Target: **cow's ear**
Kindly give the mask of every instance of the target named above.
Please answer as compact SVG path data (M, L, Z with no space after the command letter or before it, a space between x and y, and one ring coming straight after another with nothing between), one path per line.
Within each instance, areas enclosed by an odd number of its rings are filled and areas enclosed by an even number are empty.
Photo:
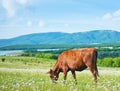
M50 71L47 72L47 74L49 74L53 72L51 68Z
M52 71L54 70L50 69L50 73L54 72Z

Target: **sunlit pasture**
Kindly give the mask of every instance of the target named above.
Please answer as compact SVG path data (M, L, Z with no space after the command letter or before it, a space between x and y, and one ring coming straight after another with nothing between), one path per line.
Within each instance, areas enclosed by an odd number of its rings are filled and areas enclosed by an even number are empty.
M98 82L96 85L93 81L93 77L89 70L88 69L81 72L77 72L77 84L75 84L75 82L70 71L68 74L66 83L63 83L63 74L61 73L59 78L56 84L51 82L50 77L49 79L49 74L46 74L49 70L54 65L55 61L54 60L50 60L53 62L49 62L47 61L43 63L40 62L47 60L45 59L34 59L37 60L41 61L39 62L28 62L28 61L24 63L23 61L30 59L32 60L35 58L22 58L22 61L19 60L19 62L17 61L8 61L12 58L7 58L5 62L0 61L0 91L120 91L120 68L103 68L99 67L99 73L100 77L98 77ZM13 59L17 59L15 58L13 58Z

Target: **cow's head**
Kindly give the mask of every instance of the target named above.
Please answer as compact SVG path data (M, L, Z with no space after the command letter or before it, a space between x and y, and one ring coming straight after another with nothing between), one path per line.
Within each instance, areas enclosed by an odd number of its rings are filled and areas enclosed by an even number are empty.
M58 75L55 71L54 72L51 68L49 72L48 72L50 75L51 80L55 83L58 79Z

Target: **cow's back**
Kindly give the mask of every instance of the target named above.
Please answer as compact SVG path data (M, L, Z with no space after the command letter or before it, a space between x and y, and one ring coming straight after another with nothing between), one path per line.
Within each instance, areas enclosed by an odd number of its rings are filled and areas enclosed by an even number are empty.
M58 62L57 62L61 68L64 67L68 67L70 69L78 70L82 70L87 67L86 64L87 63L92 63L94 57L96 52L97 52L95 48L85 48L83 49L71 50L65 51L59 55L58 60Z

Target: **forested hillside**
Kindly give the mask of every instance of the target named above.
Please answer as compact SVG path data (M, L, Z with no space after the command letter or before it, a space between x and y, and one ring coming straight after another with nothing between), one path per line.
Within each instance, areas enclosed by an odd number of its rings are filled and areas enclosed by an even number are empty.
M86 32L68 33L54 32L43 33L40 33L25 35L14 38L8 39L0 39L0 46L16 45L23 44L83 44L98 43L120 43L120 32L109 30L96 30L92 31Z

